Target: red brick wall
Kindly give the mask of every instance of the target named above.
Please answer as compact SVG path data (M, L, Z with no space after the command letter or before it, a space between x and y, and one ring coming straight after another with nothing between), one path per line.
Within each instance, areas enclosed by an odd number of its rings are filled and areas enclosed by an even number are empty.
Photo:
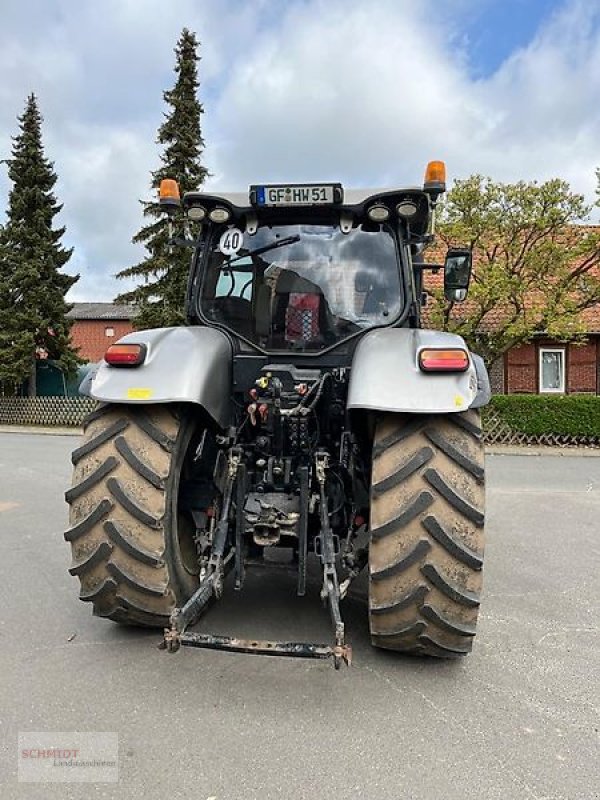
M506 354L507 370L506 393L537 393L537 349L535 344L526 344L512 349Z
M534 393L538 392L539 362L539 347L566 347L566 393L590 392L597 393L598 377L600 357L600 337L593 337L584 344L580 345L570 344L566 345L548 340L528 344L511 349L506 355L505 359L506 371L506 393Z
M96 362L102 359L108 346L126 334L132 331L131 321L123 320L75 320L71 329L71 339L74 346L78 348L80 357L92 362ZM111 328L114 332L114 336L107 336L106 330Z
M598 344L598 339L594 339L581 346L570 345L568 349L567 362L567 380L569 393L580 392L597 392L597 384Z

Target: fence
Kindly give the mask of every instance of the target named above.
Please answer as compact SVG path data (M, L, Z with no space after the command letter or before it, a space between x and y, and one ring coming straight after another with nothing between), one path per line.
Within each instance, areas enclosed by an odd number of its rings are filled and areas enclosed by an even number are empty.
M600 448L600 437L580 435L576 436L568 434L551 434L529 435L512 429L490 405L483 410L482 418L485 443L489 445L517 445L526 446L530 445L564 447L584 446L594 448Z
M41 396L32 398L0 397L0 424L6 425L79 427L82 423L83 419L96 405L96 401L90 398L76 397Z
M24 398L0 397L0 425L43 426L55 426L80 427L84 417L96 406L96 401L89 398L77 397L46 397ZM483 416L484 438L485 444L510 445L582 446L600 448L600 438L592 436L578 436L551 434L533 436L518 432L509 427L491 407L486 407Z

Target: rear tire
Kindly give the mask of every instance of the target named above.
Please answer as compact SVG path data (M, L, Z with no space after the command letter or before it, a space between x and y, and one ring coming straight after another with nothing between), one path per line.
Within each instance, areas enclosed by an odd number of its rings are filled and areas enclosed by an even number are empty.
M463 413L443 415L385 415L377 422L373 450L369 563L369 614L372 645L407 653L450 658L464 655L471 651L480 600L484 543L484 456L479 412L470 410Z
M83 443L71 454L74 467L72 488L67 491L65 497L70 506L70 526L64 537L71 545L73 561L69 571L81 581L80 599L92 603L94 614L122 623L154 627L166 627L171 612L192 594L198 583L192 527L188 528L178 514L179 482L186 454L194 440L197 427L190 417L168 406L103 405L91 413L85 420Z

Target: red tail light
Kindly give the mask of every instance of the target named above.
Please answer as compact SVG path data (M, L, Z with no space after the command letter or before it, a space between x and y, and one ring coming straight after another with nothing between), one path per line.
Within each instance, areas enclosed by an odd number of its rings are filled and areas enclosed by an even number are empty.
M114 366L137 366L143 363L146 355L146 346L142 344L114 344L109 347L106 352L104 357L107 363Z
M460 348L444 349L430 349L422 349L419 354L419 363L420 369L426 372L463 372L469 367L469 360L468 353L464 350Z

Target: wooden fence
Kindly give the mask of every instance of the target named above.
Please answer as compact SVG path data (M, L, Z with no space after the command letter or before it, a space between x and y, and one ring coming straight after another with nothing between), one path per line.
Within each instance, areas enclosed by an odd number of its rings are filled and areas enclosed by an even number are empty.
M26 398L0 397L0 425L80 427L84 417L96 406L96 401L89 398L77 397L44 397ZM538 445L565 447L574 446L583 446L600 449L600 438L591 436L549 435L532 436L515 431L508 426L489 406L484 412L484 442L489 445Z
M89 398L77 397L40 396L31 398L0 397L0 425L81 427L83 419L97 404L95 400Z
M529 435L512 429L492 407L486 407L483 413L483 420L484 440L486 444L505 445L570 447L579 446L594 448L600 448L600 437L583 435L579 436L556 434Z

